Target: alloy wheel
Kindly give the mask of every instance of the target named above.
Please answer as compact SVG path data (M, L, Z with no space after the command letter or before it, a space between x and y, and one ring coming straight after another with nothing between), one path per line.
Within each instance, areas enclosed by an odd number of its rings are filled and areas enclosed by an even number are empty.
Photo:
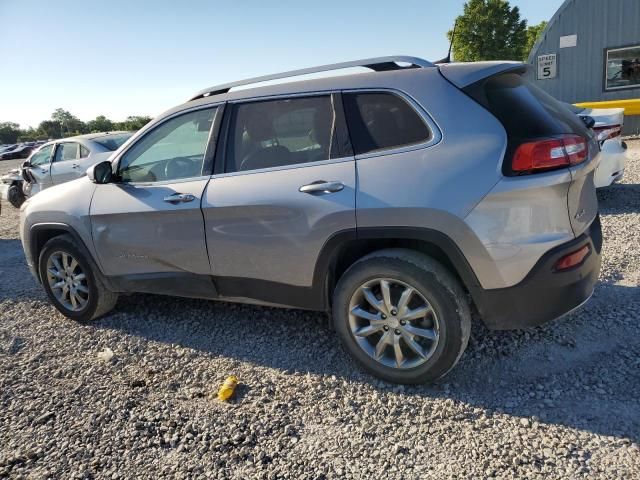
M368 356L387 367L402 369L414 368L423 364L433 355L439 340L439 321L437 315L429 301L415 288L404 282L387 278L378 278L366 282L357 289L352 296L349 306L349 324L351 332L357 343Z
M89 299L89 289L86 275L78 262L71 254L61 251L56 251L50 255L47 261L47 280L53 294L60 303L67 309L71 311L81 311L87 306Z

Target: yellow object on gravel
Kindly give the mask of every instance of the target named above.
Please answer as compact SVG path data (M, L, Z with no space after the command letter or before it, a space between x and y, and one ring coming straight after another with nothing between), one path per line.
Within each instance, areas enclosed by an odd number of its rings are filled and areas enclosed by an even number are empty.
M228 377L220 388L218 392L218 399L221 401L226 401L232 397L236 388L238 384L238 378L232 375Z

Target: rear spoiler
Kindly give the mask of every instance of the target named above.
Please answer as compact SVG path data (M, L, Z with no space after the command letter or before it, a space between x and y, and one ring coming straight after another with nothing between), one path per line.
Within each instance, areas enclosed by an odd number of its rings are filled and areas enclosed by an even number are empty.
M487 61L485 62L453 63L437 65L442 75L457 87L462 89L479 81L501 73L513 73L524 74L533 66L520 62L494 61Z

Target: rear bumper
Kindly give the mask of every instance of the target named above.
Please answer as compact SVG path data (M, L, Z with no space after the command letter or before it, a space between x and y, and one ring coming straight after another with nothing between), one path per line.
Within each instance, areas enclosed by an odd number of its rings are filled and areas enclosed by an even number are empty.
M622 178L624 171L627 158L626 145L623 141L617 143L611 140L604 143L600 158L600 163L595 173L594 181L596 188L601 188L609 186Z
M601 225L599 215L584 234L572 241L561 245L549 251L541 258L523 281L512 287L500 289L482 290L474 295L474 299L487 328L498 330L518 329L539 325L567 314L587 301L592 293L600 272L602 240ZM554 272L554 266L560 258L579 249L585 245L590 245L590 253L580 265L564 272Z

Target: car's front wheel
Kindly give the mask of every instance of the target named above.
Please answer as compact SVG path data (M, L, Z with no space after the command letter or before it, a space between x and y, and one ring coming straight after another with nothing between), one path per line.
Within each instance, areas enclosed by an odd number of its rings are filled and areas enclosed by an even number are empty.
M24 202L26 198L20 186L13 183L9 188L7 192L7 196L8 200L15 208L19 208Z
M51 239L44 245L39 258L39 269L40 277L48 297L57 309L64 315L77 321L87 321L100 317L112 309L116 304L118 295L108 290L104 285L100 273L86 254L83 247L71 236L65 234Z
M367 371L378 377L391 382L413 384L433 381L443 376L456 364L466 347L470 333L470 312L463 289L452 274L438 262L417 252L400 249L390 249L373 253L358 261L347 270L336 286L332 308L335 328L344 346Z

